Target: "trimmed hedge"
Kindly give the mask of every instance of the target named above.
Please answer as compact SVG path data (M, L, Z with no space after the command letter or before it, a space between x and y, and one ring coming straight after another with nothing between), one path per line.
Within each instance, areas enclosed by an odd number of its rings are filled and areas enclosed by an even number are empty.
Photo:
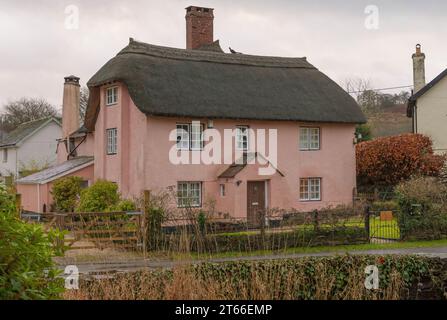
M396 194L400 209L398 216L398 220L403 240L427 240L438 239L447 237L447 186L440 182L438 179L426 177L418 177L402 183L396 187Z
M447 260L415 256L374 256L346 255L333 257L309 257L298 259L292 259L253 261L239 261L223 263L208 263L151 271L142 271L125 274L114 274L112 279L94 279L90 281L81 280L80 290L66 296L72 299L149 299L153 300L176 299L263 300L328 300L347 299L364 300L387 299L446 299L447 271ZM379 268L379 290L369 290L365 288L365 268L371 264Z
M349 244L359 244L368 243L368 237L365 229L360 227L338 227L336 228L322 228L318 230L305 230L281 232L278 231L268 232L263 236L259 233L254 233L249 231L245 232L201 236L196 234L191 234L187 235L177 234L164 235L160 241L158 248L171 251L184 251L214 253L219 252L247 252L261 250L278 250L297 247L326 246Z

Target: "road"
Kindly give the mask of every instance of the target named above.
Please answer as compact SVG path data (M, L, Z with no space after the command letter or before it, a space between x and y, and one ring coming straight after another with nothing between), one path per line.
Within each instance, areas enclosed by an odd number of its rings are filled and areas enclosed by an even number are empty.
M387 249L381 250L365 250L329 252L309 253L299 253L251 256L244 256L206 259L198 260L168 260L138 259L126 261L115 261L96 263L82 263L76 264L79 270L80 274L85 275L99 274L109 272L130 272L142 270L152 270L162 268L172 268L176 266L206 262L219 263L235 261L254 261L267 260L284 259L308 257L319 257L349 254L361 255L365 254L370 255L388 255L393 254L397 255L408 254L412 254L433 257L447 258L447 247L427 247L425 248ZM60 265L61 270L65 268L65 265Z

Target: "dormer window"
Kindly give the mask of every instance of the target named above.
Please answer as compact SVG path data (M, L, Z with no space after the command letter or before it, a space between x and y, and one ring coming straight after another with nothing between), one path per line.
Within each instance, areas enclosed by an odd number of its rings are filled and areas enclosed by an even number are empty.
M118 87L111 87L106 89L106 105L109 106L114 105L118 103Z

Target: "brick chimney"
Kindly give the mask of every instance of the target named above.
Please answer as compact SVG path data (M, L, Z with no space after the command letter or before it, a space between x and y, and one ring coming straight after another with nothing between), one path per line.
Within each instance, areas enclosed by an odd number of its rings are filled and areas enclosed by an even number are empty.
M215 9L193 6L186 7L186 49L197 49L204 45L209 45L213 43L213 23L214 19L213 10Z
M425 78L425 54L421 52L421 45L417 43L416 48L416 52L412 55L413 63L413 69L414 89L414 93L416 93L426 85Z
M66 139L70 134L79 129L80 123L80 86L79 82L80 78L72 75L65 78L63 98L62 117L62 132L63 136L62 138Z

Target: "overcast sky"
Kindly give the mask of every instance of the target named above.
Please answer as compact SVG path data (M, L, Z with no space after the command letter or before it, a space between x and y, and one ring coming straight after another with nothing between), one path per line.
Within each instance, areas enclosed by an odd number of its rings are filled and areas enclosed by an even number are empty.
M375 88L400 86L412 84L412 67L411 56L417 43L421 43L426 56L426 74L428 82L447 67L446 17L447 1L443 0L412 1L408 0L379 1L375 0L315 0L309 1L287 0L186 0L131 0L127 1L107 0L86 1L82 0L0 0L0 105L23 96L45 98L59 108L62 102L63 77L72 74L79 76L83 85L105 63L127 45L129 37L153 44L185 48L185 6L197 5L215 8L215 39L220 39L222 47L227 51L229 46L243 53L265 55L301 57L306 56L310 62L341 85L347 78L368 78ZM69 5L75 5L79 10L79 25L77 29L66 28L66 22L73 22L65 11ZM378 7L378 26L373 14L364 12L369 4Z

